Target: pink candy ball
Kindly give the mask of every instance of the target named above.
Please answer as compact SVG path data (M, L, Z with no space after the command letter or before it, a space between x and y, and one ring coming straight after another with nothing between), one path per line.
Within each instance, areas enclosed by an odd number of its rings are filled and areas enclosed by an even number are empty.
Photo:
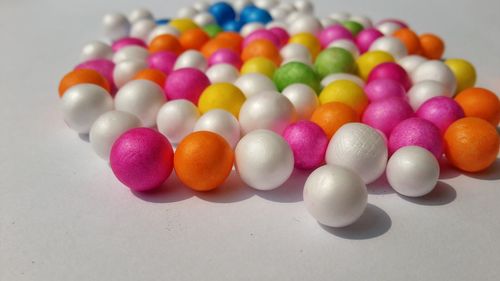
M168 100L183 99L189 100L196 105L200 96L206 87L210 86L210 81L204 73L198 69L194 68L182 68L172 72L167 78L164 89L165 89L165 93Z
M394 97L400 98L405 100L407 99L406 92L403 86L398 82L394 80L388 79L378 79L370 82L363 88L369 100L373 102L389 98Z
M383 36L384 36L383 33L378 30L374 28L367 28L358 33L358 34L355 41L361 53L368 51L373 42L377 39Z
M217 64L230 64L237 68L238 69L240 69L242 65L242 61L240 55L237 53L229 49L220 49L216 51L209 57L208 62L209 66L211 66Z
M274 27L268 30L271 32L278 38L280 43L279 48L283 47L284 46L288 43L290 36L288 32L284 29L280 27Z
M367 81L370 82L379 79L389 79L394 80L398 82L407 90L411 87L411 81L407 73L404 68L402 68L399 64L391 62L387 62L378 65L371 71L368 77Z
M161 51L151 54L148 58L148 62L149 68L156 69L161 71L167 75L171 73L174 67L175 63L177 59L177 55L173 52L165 51Z
M243 42L243 47L245 47L253 41L262 39L267 40L274 44L277 48L279 48L281 44L280 40L274 33L269 30L263 29L259 29L254 31L247 36L245 38Z
M134 191L147 191L161 186L171 173L173 168L173 159L174 155L172 147L167 138L160 133L152 129L146 128L136 128L128 131L121 135L114 143L111 150L110 159L110 165L113 172L120 182L127 186Z
M354 37L351 32L346 28L343 26L339 24L335 24L324 29L319 33L318 38L320 42L322 47L325 48L331 43L337 40L342 39L346 39L350 40L354 42Z
M130 37L126 37L124 38L118 39L118 40L112 43L112 48L113 52L117 52L118 51L122 48L128 46L137 46L145 48L147 48L147 46L144 41L138 38Z
M455 121L464 117L464 111L456 101L449 97L439 96L430 99L420 106L416 112L416 116L429 121L438 127L443 135L447 128Z
M111 88L111 93L114 97L117 91L117 88L114 82L113 73L113 72L115 65L111 60L103 59L97 59L95 60L91 60L84 62L81 63L74 68L77 69L90 69L95 71L101 74L108 82Z
M405 22L401 20L397 19L393 19L389 18L390 19L385 19L381 20L378 24L381 24L386 22L390 22L394 23L398 25L402 28L407 28L408 26L409 25Z
M289 125L283 132L283 136L293 151L295 167L301 169L313 169L322 165L325 160L325 155L328 144L328 138L322 129L316 124L310 121L303 120Z
M413 111L411 107L408 102L400 98L394 97L381 100L369 104L363 114L362 122L370 126L379 130L388 137L389 137L393 129L401 122L413 116Z
M402 147L415 145L422 147L430 151L438 160L441 158L443 151L443 142L440 130L431 122L420 118L414 117L403 121L393 129L389 139L389 150L391 154Z

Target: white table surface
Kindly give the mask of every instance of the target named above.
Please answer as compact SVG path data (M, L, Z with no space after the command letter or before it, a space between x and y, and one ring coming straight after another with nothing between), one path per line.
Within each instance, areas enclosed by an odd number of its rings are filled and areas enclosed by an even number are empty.
M369 206L359 222L347 229L335 230L321 228L304 209L301 190L307 174L298 172L281 188L267 193L256 192L244 186L234 174L223 188L211 193L197 194L186 189L172 176L161 191L148 195L135 195L118 183L108 166L94 154L89 144L65 126L58 105L57 85L62 75L77 63L81 46L86 42L100 37L100 20L105 12L116 10L126 12L140 5L154 9L157 15L173 15L178 8L191 1L53 1L1 0L0 5L0 33L2 37L0 67L1 113L0 180L0 281L27 280L500 280L500 161L487 171L476 175L461 175L455 170L445 170L436 190L426 198L411 200L402 198L389 189L382 180L370 186ZM336 10L367 14L375 19L398 17L405 19L419 32L431 31L443 36L448 44L447 56L469 58L478 68L479 84L500 93L500 1L356 1L317 1L317 10L323 15Z

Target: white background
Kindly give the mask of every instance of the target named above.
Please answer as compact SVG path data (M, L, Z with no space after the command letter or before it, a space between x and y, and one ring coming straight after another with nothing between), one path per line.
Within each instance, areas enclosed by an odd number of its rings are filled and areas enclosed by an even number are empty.
M234 174L217 192L198 194L187 190L172 176L161 191L148 195L135 195L118 183L107 165L94 154L89 144L65 126L59 109L57 87L60 78L77 63L81 46L86 42L100 37L100 18L107 11L127 12L139 5L153 9L157 16L172 16L176 10L191 1L101 1L95 0L63 1L0 0L0 115L1 142L0 154L0 281L23 280L500 280L500 164L498 160L492 169L477 175L465 176L446 168L435 192L423 199L411 200L402 198L390 190L383 180L370 186L369 207L358 223L343 230L322 229L307 213L302 202L301 190L307 174L298 172L280 189L266 193L256 192L244 186ZM336 11L349 11L368 15L376 20L387 17L398 17L406 20L419 32L431 31L443 36L448 44L446 56L467 58L477 66L481 86L500 92L500 1L329 1L317 1L317 9L321 15Z

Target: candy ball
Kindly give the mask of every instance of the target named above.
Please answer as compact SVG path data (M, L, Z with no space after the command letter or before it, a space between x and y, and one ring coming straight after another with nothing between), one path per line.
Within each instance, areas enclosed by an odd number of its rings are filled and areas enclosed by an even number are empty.
M437 36L433 34L423 34L419 36L422 55L427 58L437 60L441 58L443 54L445 49L445 45L442 39Z
M383 21L376 25L377 30L378 30L382 33L387 36L389 36L393 34L398 30L402 28L404 28L404 26L403 26L397 22L391 21Z
M312 56L309 50L304 45L296 43L290 43L286 45L280 50L280 54L282 57L284 62L298 61L307 64L311 64L312 62Z
M422 147L430 151L437 159L441 159L443 151L443 143L441 133L439 129L434 124L427 120L414 117L416 118L410 118L405 120L400 123L393 129L388 141L389 149L391 154L400 148L406 146L411 146L413 145Z
M164 87L166 96L169 100L180 99L186 99L190 101L195 104L197 104L200 96L207 86L208 87L210 85L210 81L204 73L198 69L192 68L183 68L174 71L168 76Z
M411 75L416 68L421 64L427 61L427 59L419 55L409 55L398 60L397 63L406 70L407 74Z
M180 43L184 49L189 50L189 49L200 50L210 39L209 35L204 31L200 28L195 28L184 32L179 39Z
M132 45L134 46L128 46L124 47L117 51L115 53L113 57L113 62L117 64L121 62L127 61L131 60L146 61L149 55L149 54L148 50L143 47Z
M288 32L283 28L279 27L273 27L268 29L271 32L278 38L279 42L279 46L280 48L284 46L288 41L290 37Z
M371 71L367 79L368 83L375 80L380 79L389 79L394 80L398 82L407 90L411 87L411 82L409 77L405 70L401 66L396 63L392 62L387 62L378 65Z
M133 46L141 47L143 48L147 48L147 47L143 40L139 39L140 38L129 37L125 37L113 42L112 44L112 48L114 52L117 52L126 47Z
M126 112L118 111L108 111L100 116L93 124L90 130L89 139L93 149L99 157L107 161L109 161L110 152L113 144L119 136L130 129L140 127L142 125L140 121L136 116Z
M347 29L355 36L361 32L364 28L362 24L352 20L349 20L342 22L342 26L343 26Z
M158 25L149 33L147 42L148 44L152 42L156 37L167 34L175 37L179 37L181 34L179 30L178 30L174 27L170 25L165 24L163 25Z
M307 65L299 62L289 62L276 70L273 80L277 87L280 92L287 87L292 84L299 83L305 84L314 89L317 94L321 88L320 83L320 79L313 69Z
M388 162L386 173L388 182L395 191L405 196L412 197L418 197L423 196L429 193L433 190L437 183L439 176L440 169L439 164L435 157L427 150L418 146L407 146L399 149L392 155Z
M130 37L138 38L144 41L147 41L150 33L155 29L156 25L155 21L151 19L142 19L133 23L133 24L130 31Z
M309 119L314 111L319 105L319 101L316 94L313 89L306 85L302 84L291 84L282 91L282 94L289 99L295 108L298 120Z
M159 132L160 132L168 138L171 143L177 144L186 136L191 133L200 115L197 107L189 101L182 99L170 101L164 104L159 111L156 120Z
M97 59L93 60L90 60L82 63L76 66L75 69L89 69L97 71L100 74L106 79L110 87L111 93L113 96L116 92L116 86L114 82L113 73L115 66L115 65L112 61L105 59Z
M476 80L476 71L473 65L469 62L465 60L461 59L448 59L444 62L450 69L453 73L457 81L457 87L456 92L458 93L468 88L474 87Z
M406 47L399 39L389 36L385 36L377 39L372 43L369 50L372 51L384 51L392 55L396 60L404 57L408 55L408 53Z
M328 86L331 83L338 80L348 80L353 82L357 84L358 86L363 87L365 86L365 82L362 79L355 75L346 73L336 73L334 74L330 74L325 77L321 80L321 86L324 87Z
M271 79L273 78L274 73L276 69L276 66L273 61L270 60L264 57L254 57L254 58L247 60L243 65L241 69L241 74L254 73L259 73L265 75Z
M328 139L331 139L338 129L345 124L353 122L359 122L359 115L349 106L343 103L337 102L332 102L321 105L317 108L313 113L310 120L320 126L326 134Z
M238 79L239 75L239 71L233 65L229 64L217 64L208 68L207 72L206 70L206 75L212 84L224 82L231 83L233 83Z
M177 59L177 55L175 53L171 52L164 51L162 52L157 52L153 54L150 54L149 58L148 59L148 63L149 67L153 69L157 69L163 72L168 75L169 74L173 71L175 63Z
M367 107L363 114L362 122L374 128L379 130L383 133L389 138L392 129L402 121L407 119L413 116L413 110L409 104L404 100L400 98L396 97L389 98L370 103Z
M496 160L499 152L499 137L496 128L486 121L482 119L474 117L467 117L458 120L449 126L444 135L445 149L445 153L446 157L451 164L461 170L469 172L478 172L486 169L492 165Z
M241 57L244 62L254 57L261 57L259 56L265 57L273 61L276 65L280 65L282 60L280 54L279 49L270 41L263 39L259 39L253 41L246 46L241 53Z
M113 70L113 79L116 85L116 87L120 88L124 86L125 84L133 79L139 71L146 69L149 65L145 62L140 60L127 60L116 64Z
M101 87L109 93L111 89L109 84L107 80L98 72L94 70L90 69L75 69L64 76L60 81L58 90L59 92L59 96L62 97L67 90L72 87L79 84L93 84Z
M357 64L359 74L362 79L367 80L368 77L373 68L382 63L389 62L394 62L394 59L392 55L386 52L382 51L368 51L359 57L356 62Z
M443 134L450 125L457 120L464 117L464 112L460 106L456 101L449 97L438 96L428 100L420 106L416 112L416 116L420 118L425 119L431 122L438 127Z
M232 6L229 4L225 2L219 2L212 4L208 9L208 10L213 16L216 20L219 25L221 25L228 21L234 20L236 16L235 12Z
M357 34L356 39L356 43L361 53L368 51L373 42L377 40L378 38L383 37L383 33L378 30L374 28L367 28Z
M453 73L447 65L440 61L434 60L430 60L432 61L427 61L419 65L411 75L412 80L414 84L422 81L429 80L436 81L442 83L446 88L448 93L454 94L456 90L457 86L457 82L455 77Z
M300 33L294 35L290 37L289 42L290 43L296 43L301 44L307 48L312 56L313 59L318 55L321 50L321 44L319 40L313 34L309 33Z
M215 24L209 24L205 26L204 25L203 29L209 36L213 38L214 37L219 34L219 33L223 31L223 30L219 25Z
M404 88L400 83L395 80L389 79L379 79L371 81L364 88L365 93L370 101L373 102L386 99L388 98L395 97L403 99L407 99L406 92Z
M331 83L326 87L322 91L319 96L319 100L322 105L329 102L341 102L351 106L360 116L368 104L368 100L362 88L355 83L351 81L347 80L338 80Z
M305 205L309 213L321 224L332 227L345 227L355 222L363 213L367 204L367 189L361 178L355 173L345 168L334 165L325 165L312 172L308 178L304 186L303 196Z
M266 76L262 74L256 73L249 73L239 77L233 84L238 87L243 93L247 98L260 93L270 91L275 91L276 87L274 83Z
M237 145L235 151L235 160L236 168L242 180L251 187L260 190L271 190L276 188L283 184L290 176L294 167L294 158L293 153L289 145L280 135L268 130L255 130L242 138Z
M386 166L388 155L388 151L384 137L374 129L364 124L358 123L349 123L344 125L338 130L330 141L326 153L326 163L330 165L338 165L350 169L358 174L366 184L373 182L379 178L383 173Z
M229 83L216 83L209 86L205 89L200 97L198 104L199 110L203 114L213 109L222 109L228 111L236 117L238 117L241 108L246 99L245 96L239 88Z
M271 42L278 48L281 46L280 40L279 39L274 33L269 30L263 29L259 29L254 31L247 36L245 38L243 42L243 47L245 47L255 40L259 40L262 39L267 40Z
M253 22L259 22L265 24L266 24L271 21L272 21L272 18L268 11L258 8L252 6L248 6L244 9L243 9L240 15L241 20L246 23Z
M326 135L320 127L314 123L310 121L303 120L289 125L286 128L283 133L283 137L291 147L294 157L295 167L301 169L315 169L324 163L325 154L328 144L328 139Z
M139 71L134 78L134 80L141 79L148 80L156 83L158 86L163 87L165 83L166 79L166 75L162 72L160 70L154 69L145 69L140 71Z
M295 20L291 23L288 29L289 33L293 35L306 32L308 33L315 34L321 31L322 27L321 23L317 18L312 15L302 15Z
M429 80L425 80L418 83L414 84L407 94L409 102L412 107L415 111L424 103L428 100L434 97L442 96L451 97L452 93L442 84L436 81Z
M199 70L203 72L206 71L207 67L207 61L203 55L198 51L194 50L187 50L178 57L176 61L174 66L174 70L177 70L183 68L194 68Z
M358 58L360 53L358 48L354 42L350 40L346 39L340 39L333 42L328 45L328 48L336 47L341 48L349 52L350 52L354 59Z
M128 36L130 28L130 23L125 15L118 13L109 13L104 16L102 22L103 27L104 31L104 35L113 41Z
M207 191L212 190L223 184L231 172L234 161L234 154L229 144L222 137L215 133L206 131L194 132L184 138L175 151L174 160L174 166L176 174L181 182L190 188L197 191Z
M152 129L146 128L136 128L128 131L121 135L115 142L112 147L110 157L110 165L113 172L119 181L134 191L139 191L139 192L151 190L157 188L162 185L172 172L174 153L171 145L164 136Z
M177 17L182 18L190 18L194 16L198 13L198 10L191 6L185 6L187 7L183 7L177 11Z
M420 44L420 40L417 34L412 30L408 28L402 28L398 30L397 30L392 36L400 40L405 46L408 51L408 54L412 55L413 54L417 54L420 52L421 48Z
M352 34L348 29L341 25L338 24L327 27L320 32L318 37L322 47L325 48L331 43L335 41L336 40L343 39L347 39L353 41L354 41L354 38Z
M238 69L242 67L242 61L239 55L235 52L229 49L220 49L216 51L209 57L208 62L210 66L223 63L232 65Z
M330 74L337 73L350 73L354 72L356 67L354 58L350 52L344 49L336 47L332 47L324 50L318 55L315 61L315 68L317 72L320 76L322 78Z
M130 14L128 16L129 21L132 23L145 19L150 19L150 20L154 19L153 15L152 14L149 10L142 8L139 8L132 10Z
M103 42L99 41L94 41L87 43L82 49L80 57L81 61L85 61L99 59L111 59L113 56L113 51L111 47L107 44Z
M92 84L79 84L68 89L61 98L63 116L66 123L70 128L79 133L85 134L89 133L91 127L95 120L104 113L113 109L113 100L110 94L102 87Z
M133 114L139 118L144 126L148 127L152 127L156 125L156 120L157 114L162 105L165 103L166 99L162 89L156 83L146 80L133 80L122 87L117 93L115 97L115 109Z
M240 131L240 126L237 118L230 113L224 110L219 109L215 109L209 111L202 115L196 123L194 127L194 131L208 131L213 132L223 137L229 144L233 148L235 147L241 136Z
M261 23L255 22L251 22L253 23L248 23L244 25L243 26L240 31L240 34L244 37L246 37L255 31L265 29L265 26Z
M172 52L178 55L180 55L183 51L182 45L180 43L177 37L173 35L169 34L164 34L157 36L149 43L149 47L148 47L150 52L153 53L161 51L167 51Z
M486 89L482 88L470 88L461 92L455 97L455 101L461 106L464 112L466 117L477 117L485 120L489 122L496 127L500 120L500 101L498 97L492 92Z
M191 18L175 18L170 20L169 25L175 27L181 34L189 30L193 29L198 28L198 27Z

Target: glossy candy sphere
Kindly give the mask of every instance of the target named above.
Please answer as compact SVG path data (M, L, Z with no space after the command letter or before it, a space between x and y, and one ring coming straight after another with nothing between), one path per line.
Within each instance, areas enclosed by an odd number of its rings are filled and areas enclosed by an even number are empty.
M249 73L239 77L233 84L238 87L243 93L247 98L260 93L270 91L275 91L276 87L272 80L266 76L262 74L256 73Z
M314 123L310 121L303 120L289 125L287 126L282 135L293 151L295 167L301 169L315 169L324 163L325 155L328 144L328 139L326 135L320 127Z
M389 79L378 79L372 81L367 84L364 88L365 93L370 101L373 102L386 99L388 98L395 97L407 100L405 88L400 83L395 80Z
M470 88L461 92L455 97L455 101L461 106L464 111L466 117L477 117L487 121L496 127L500 120L500 101L498 97L492 92L486 89L482 88Z
M236 117L238 117L241 108L246 99L245 96L239 88L229 83L216 83L209 86L205 89L200 97L198 104L199 109L202 114L214 109L222 109L228 111Z
M319 96L320 103L325 104L331 102L342 102L351 107L360 115L362 114L368 104L368 99L365 94L362 88L355 83L351 81L347 80L338 80L331 83L326 87L322 91Z
M439 128L442 134L444 134L447 128L455 121L464 117L464 112L458 103L450 97L438 96L428 100L420 106L416 112L416 116L420 118L425 119L431 122Z
M200 115L197 107L189 101L184 99L180 99L176 100L173 100L166 103L161 107L157 115L157 120L158 131L167 137L171 143L177 144L186 136L191 133Z
M210 85L210 81L204 73L198 69L192 68L184 68L173 71L168 77L165 84L165 94L169 100L182 99L186 99L190 101L195 104L198 104L199 97L205 89L207 87Z
M439 160L443 153L443 143L440 129L428 120L414 117L416 118L410 118L400 123L393 129L389 139L389 149L391 154L402 147L416 145L424 148L428 150Z
M277 87L280 92L287 87L292 84L299 83L305 84L314 89L317 94L320 90L320 79L313 69L307 65L299 62L291 62L284 65L277 69L274 75L273 80Z
M359 122L360 119L358 114L349 106L343 103L337 102L331 102L322 105L317 108L313 113L310 120L320 126L326 134L328 139L331 139L338 129L345 124L353 122Z
M297 116L297 120L309 119L314 111L319 105L319 101L317 96L313 89L306 85L302 84L291 84L282 91L282 94L290 100L294 107L296 111Z

